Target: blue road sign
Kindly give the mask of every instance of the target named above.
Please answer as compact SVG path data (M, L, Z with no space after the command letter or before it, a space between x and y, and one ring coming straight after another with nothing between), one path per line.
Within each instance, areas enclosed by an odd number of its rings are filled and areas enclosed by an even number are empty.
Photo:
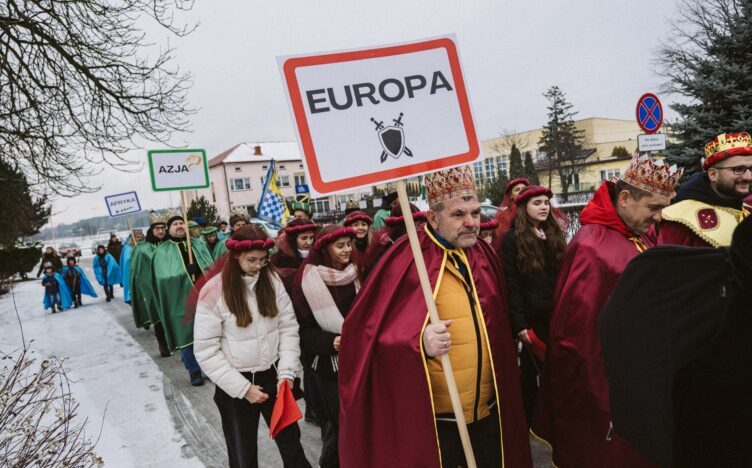
M657 132L661 127L663 120L663 114L662 105L657 96L651 93L645 93L638 101L636 111L636 116L638 124L645 133L650 134Z

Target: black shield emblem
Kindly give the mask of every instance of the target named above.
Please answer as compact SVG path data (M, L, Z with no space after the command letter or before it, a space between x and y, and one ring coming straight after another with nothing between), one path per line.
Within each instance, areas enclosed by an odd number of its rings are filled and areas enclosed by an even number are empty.
M404 136L403 129L398 127L388 127L378 132L382 146L387 153L394 158L398 158L404 149Z

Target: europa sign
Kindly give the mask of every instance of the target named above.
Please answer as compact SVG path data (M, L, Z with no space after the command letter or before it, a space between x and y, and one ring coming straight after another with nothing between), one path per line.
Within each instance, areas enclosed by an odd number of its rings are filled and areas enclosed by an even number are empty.
M308 176L314 192L323 194L405 178L471 162L481 155L455 39L450 36L413 43L342 52L278 58Z
M190 150L153 150L148 152L149 166L153 191L160 191L183 190L189 189L204 188L209 186L208 164L205 151L201 149L192 149Z

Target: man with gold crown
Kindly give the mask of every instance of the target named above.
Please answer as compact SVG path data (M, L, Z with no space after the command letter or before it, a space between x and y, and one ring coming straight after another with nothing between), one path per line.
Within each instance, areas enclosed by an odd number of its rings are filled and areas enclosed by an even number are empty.
M428 313L408 237L400 238L376 263L344 322L339 363L339 380L341 404L339 449L342 467L456 467L463 462L463 451L440 359L441 355L448 354L451 361L475 457L479 467L532 467L532 461L521 396L519 376L507 307L507 300L500 262L489 245L479 240L480 208L470 166L463 166L427 175L425 181L430 209L427 213L427 224L418 228L418 238L432 286L441 323L429 324Z
M744 199L749 196L752 188L752 139L748 133L721 134L705 146L704 171L696 174L681 186L671 206L663 211L663 221L655 227L658 244L672 244L696 247L726 247L730 245L734 230L742 220L752 212L752 207L744 204Z
M533 433L548 442L553 447L553 461L558 467L597 468L634 468L655 466L652 462L632 448L611 431L608 387L601 358L597 322L601 310L616 286L620 276L630 260L649 246L645 237L652 224L661 220L661 211L668 206L682 172L659 161L655 162L648 156L634 155L621 181L604 181L580 215L581 227L568 246L559 273L550 324L550 334L545 366L532 426Z
M152 266L153 255L158 245L163 242L166 236L166 226L167 214L159 214L153 211L149 215L150 226L147 231L146 242L140 242L133 249L130 264L130 288L132 313L136 327L148 329L153 324L161 356L166 357L171 354L167 345L163 327L160 321L151 270Z
M159 317L164 329L167 345L170 351L180 350L182 361L189 374L192 386L201 386L204 382L201 372L193 352L193 320L185 320L186 300L195 282L212 263L212 258L203 242L191 242L191 255L189 259L186 237L188 235L187 226L182 215L178 213L171 213L166 225L168 238L154 250L151 270Z

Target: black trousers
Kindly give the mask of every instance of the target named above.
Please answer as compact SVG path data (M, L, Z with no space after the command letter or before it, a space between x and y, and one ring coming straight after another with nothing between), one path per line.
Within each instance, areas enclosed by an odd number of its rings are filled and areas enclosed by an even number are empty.
M501 461L501 439L497 409L495 406L489 416L468 425L468 430L478 468L499 468ZM442 462L442 466L454 468L461 464L466 467L464 454L456 421L437 421L437 426Z
M543 366L543 362L538 359L529 348L523 344L519 355L521 371L521 386L524 410L528 427L531 423L539 386L539 381Z
M105 291L106 297L107 298L111 299L114 298L114 286L112 285L104 285L103 287Z
M73 284L66 282L67 285L71 293L72 298L74 305L80 305L82 296L81 291L80 284Z
M229 464L230 468L258 468L258 448L257 443L259 419L262 415L268 426L270 421L277 393L277 377L275 369L272 368L266 371L254 373L243 373L244 377L261 387L270 396L265 402L258 404L252 404L246 400L231 397L217 386L215 391L214 400L219 410L220 414L228 452ZM300 440L300 430L298 424L294 423L284 428L274 439L278 448L285 468L307 468L311 467L305 456Z
M319 462L321 468L339 468L338 444L339 424L339 413L340 403L337 377L332 378L322 377L317 374L316 379L320 392L321 401L326 421L324 423L324 432L322 450Z
M155 336L158 342L159 350L161 354L171 354L167 344L163 326L160 321L154 324L154 330Z

